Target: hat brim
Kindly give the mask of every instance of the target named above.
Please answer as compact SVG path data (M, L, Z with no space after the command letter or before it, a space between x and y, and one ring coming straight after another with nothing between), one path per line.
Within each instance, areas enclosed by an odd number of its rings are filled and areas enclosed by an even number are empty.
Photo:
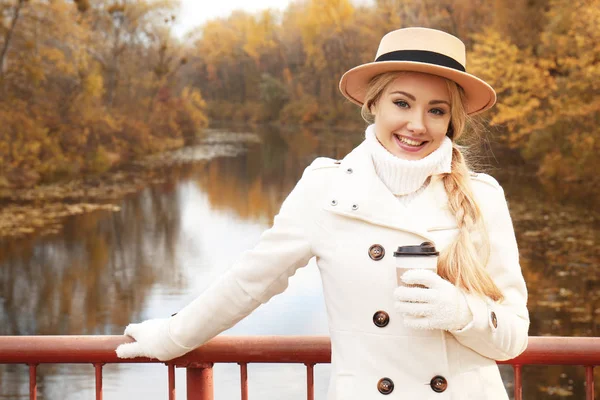
M470 74L451 68L425 63L409 61L385 61L381 62L372 62L355 67L346 72L342 77L340 81L339 88L343 95L355 104L362 106L369 82L377 75L387 72L405 71L426 73L439 76L454 81L464 89L466 96L466 111L468 115L474 115L487 110L495 104L496 100L496 94L493 88L484 81Z

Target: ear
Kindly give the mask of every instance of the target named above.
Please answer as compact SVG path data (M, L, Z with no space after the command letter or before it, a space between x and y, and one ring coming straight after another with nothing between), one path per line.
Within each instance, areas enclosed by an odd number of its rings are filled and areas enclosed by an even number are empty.
M377 110L377 106L376 102L372 102L372 103L368 105L368 109L370 114L375 115Z

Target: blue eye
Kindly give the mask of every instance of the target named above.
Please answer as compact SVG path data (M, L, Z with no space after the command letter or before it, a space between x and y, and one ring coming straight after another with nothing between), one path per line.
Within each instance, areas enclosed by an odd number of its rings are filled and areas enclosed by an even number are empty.
M409 106L407 102L403 100L397 100L393 103L399 107L403 108L407 108Z
M444 110L437 108L435 108L429 111L436 115L441 115L439 116L445 115L445 111Z

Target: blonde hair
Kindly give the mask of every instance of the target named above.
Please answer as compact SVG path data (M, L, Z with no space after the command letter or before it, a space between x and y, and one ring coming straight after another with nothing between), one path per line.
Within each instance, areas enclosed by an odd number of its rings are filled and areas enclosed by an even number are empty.
M451 172L443 175L443 184L447 194L449 207L455 217L459 229L459 233L453 242L447 246L440 255L438 266L439 275L467 292L487 296L496 301L502 300L504 296L485 269L490 253L489 239L481 211L475 199L470 182L470 171L461 147L455 141L464 134L470 119L465 110L465 101L466 97L462 88L452 81L445 79L450 96L451 109L450 122L447 134L453 141ZM401 71L381 74L372 79L368 87L361 113L363 119L369 123L374 123L374 117L370 110L372 105L378 102L388 85L400 75Z

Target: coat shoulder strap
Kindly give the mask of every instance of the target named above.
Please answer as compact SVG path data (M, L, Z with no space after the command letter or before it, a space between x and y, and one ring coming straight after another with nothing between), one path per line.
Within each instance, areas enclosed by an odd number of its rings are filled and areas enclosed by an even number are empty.
M329 168L338 168L340 164L339 161L331 158L323 157L317 157L311 164L309 168L312 171L320 169Z
M487 174L483 173L479 173L471 172L470 175L472 180L476 182L481 182L485 184L489 185L498 190L502 190L501 186L495 178Z

